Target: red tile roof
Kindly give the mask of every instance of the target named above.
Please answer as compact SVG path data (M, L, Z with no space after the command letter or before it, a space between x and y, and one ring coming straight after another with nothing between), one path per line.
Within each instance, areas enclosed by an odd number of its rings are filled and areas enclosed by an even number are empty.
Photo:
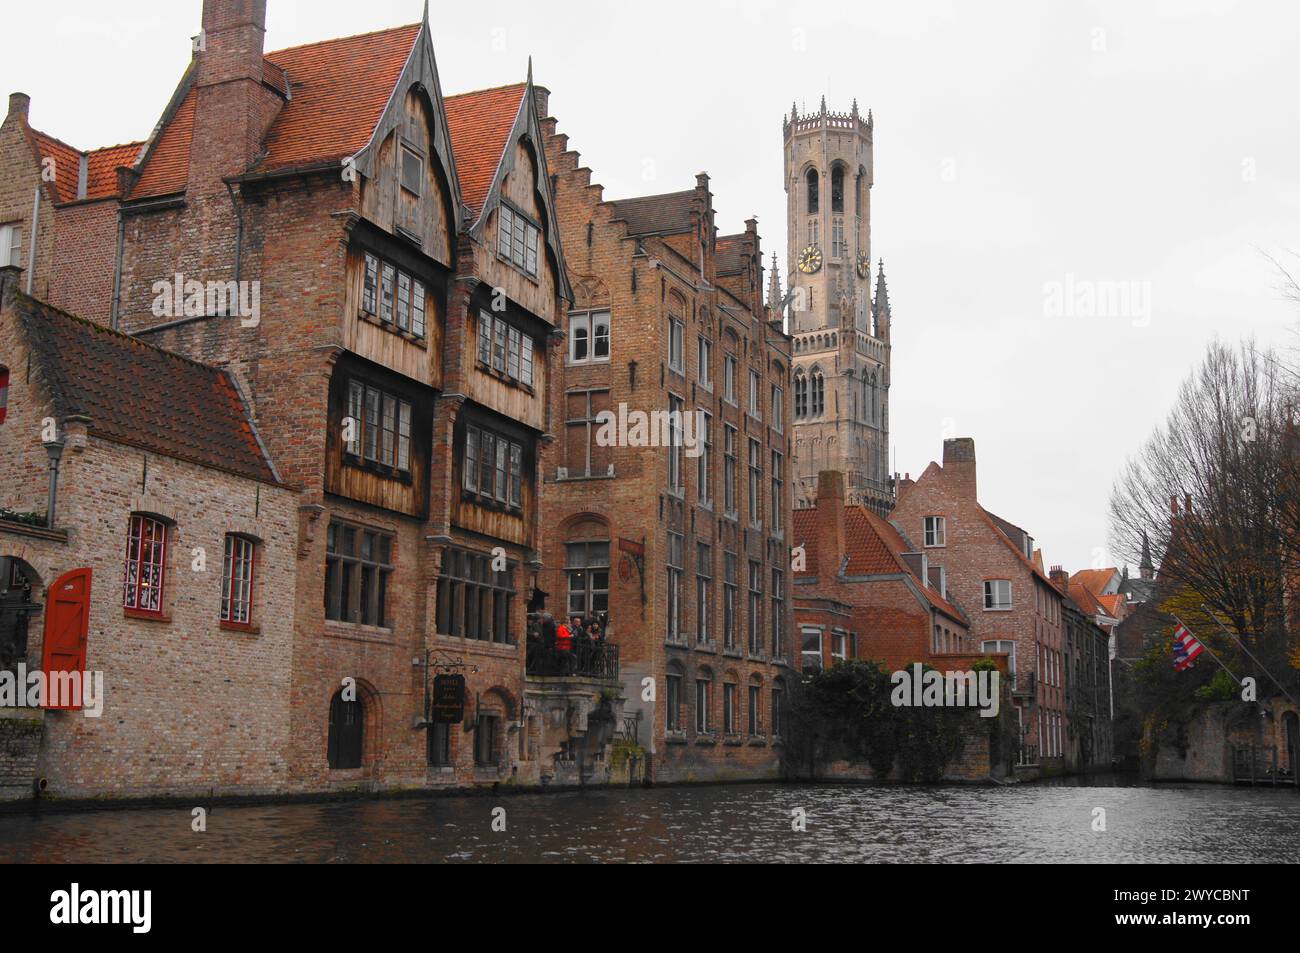
M287 73L292 95L272 124L265 141L268 154L256 167L263 171L352 156L368 143L409 57L421 24L413 24L362 35L330 40L269 53L265 60Z
M1100 597L1111 580L1117 573L1117 569L1111 568L1080 570L1072 575L1070 581L1072 585L1076 583L1084 586L1095 596Z
M318 42L268 53L264 59L262 81L282 95L289 94L263 139L266 153L254 168L258 171L268 171L342 159L355 154L368 143L414 46L421 25L411 24L366 34ZM132 192L132 198L158 197L183 191L187 184L196 95L192 87L161 133L143 168L143 175Z
M193 129L196 94L192 87L153 146L143 167L143 173L129 195L133 199L170 195L184 190L188 179L190 151Z
M89 433L102 438L262 482L279 483L257 439L243 400L227 371L204 365L54 308L14 290L12 301L33 354L33 362L60 418L79 413L90 417Z
M75 201L77 196L81 152L61 140L32 128L40 157L53 159L54 180L49 183L57 201L62 202Z
M93 150L88 155L87 199L93 199L110 197L118 194L118 188L116 171L119 167L132 165L140 152L144 142L134 142Z
M132 165L142 146L143 142L133 142L91 150L84 154L87 159L87 185L84 200L109 198L118 194L116 170L119 166ZM32 129L41 158L54 158L55 179L52 185L58 202L77 201L80 173L81 151L56 138L38 130Z
M834 556L835 565L826 567L828 571L838 571L838 562L844 554L850 557L843 573L847 575L881 575L906 574L917 580L927 598L935 607L959 620L964 620L964 615L932 587L928 580L921 580L901 557L912 549L891 524L860 505L845 505L843 515L846 553ZM806 570L796 575L817 575L820 564L816 533L816 507L794 511L794 544L805 546Z
M463 202L473 210L475 218L480 214L498 167L527 86L521 83L447 97L444 102Z

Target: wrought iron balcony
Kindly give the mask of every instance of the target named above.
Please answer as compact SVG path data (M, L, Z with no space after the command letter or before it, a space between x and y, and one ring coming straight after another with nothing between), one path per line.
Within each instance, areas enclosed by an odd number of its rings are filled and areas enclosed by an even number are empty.
M545 646L539 641L529 640L527 648L526 669L528 676L547 677L581 677L619 681L619 646L606 641L593 641L582 638L576 638L572 649L566 650Z

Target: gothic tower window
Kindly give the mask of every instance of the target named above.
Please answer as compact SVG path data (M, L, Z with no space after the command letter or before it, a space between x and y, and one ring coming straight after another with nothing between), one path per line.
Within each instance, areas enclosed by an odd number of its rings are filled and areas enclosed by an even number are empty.
M810 215L815 215L819 213L819 178L816 169L809 169L806 176L807 202L807 213Z
M808 413L808 381L801 369L796 372L793 383L794 389L794 413L796 419L804 419Z
M824 415L824 379L820 368L814 367L811 374L811 388L810 415L814 417Z
M831 213L844 213L844 166L837 165L832 169L831 198Z

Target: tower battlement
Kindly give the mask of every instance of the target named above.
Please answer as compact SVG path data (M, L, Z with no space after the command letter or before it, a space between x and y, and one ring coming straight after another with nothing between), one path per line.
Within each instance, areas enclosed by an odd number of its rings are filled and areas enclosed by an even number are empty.
M871 139L873 128L873 118L870 109L864 120L859 112L856 99L854 100L850 111L846 113L828 111L824 96L817 112L801 116L793 103L789 116L783 117L783 129L784 137L787 142L794 135L825 129L841 131L855 131L866 138Z

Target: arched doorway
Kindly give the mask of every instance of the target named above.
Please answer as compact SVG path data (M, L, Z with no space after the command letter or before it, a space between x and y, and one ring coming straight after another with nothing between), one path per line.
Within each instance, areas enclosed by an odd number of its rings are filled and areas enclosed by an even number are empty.
M0 671L16 671L18 663L27 661L31 619L43 610L40 602L41 580L32 566L17 557L0 557Z
M342 688L333 695L330 708L328 739L328 762L330 769L353 769L362 767L365 730L365 706L359 691L353 700L345 700Z

